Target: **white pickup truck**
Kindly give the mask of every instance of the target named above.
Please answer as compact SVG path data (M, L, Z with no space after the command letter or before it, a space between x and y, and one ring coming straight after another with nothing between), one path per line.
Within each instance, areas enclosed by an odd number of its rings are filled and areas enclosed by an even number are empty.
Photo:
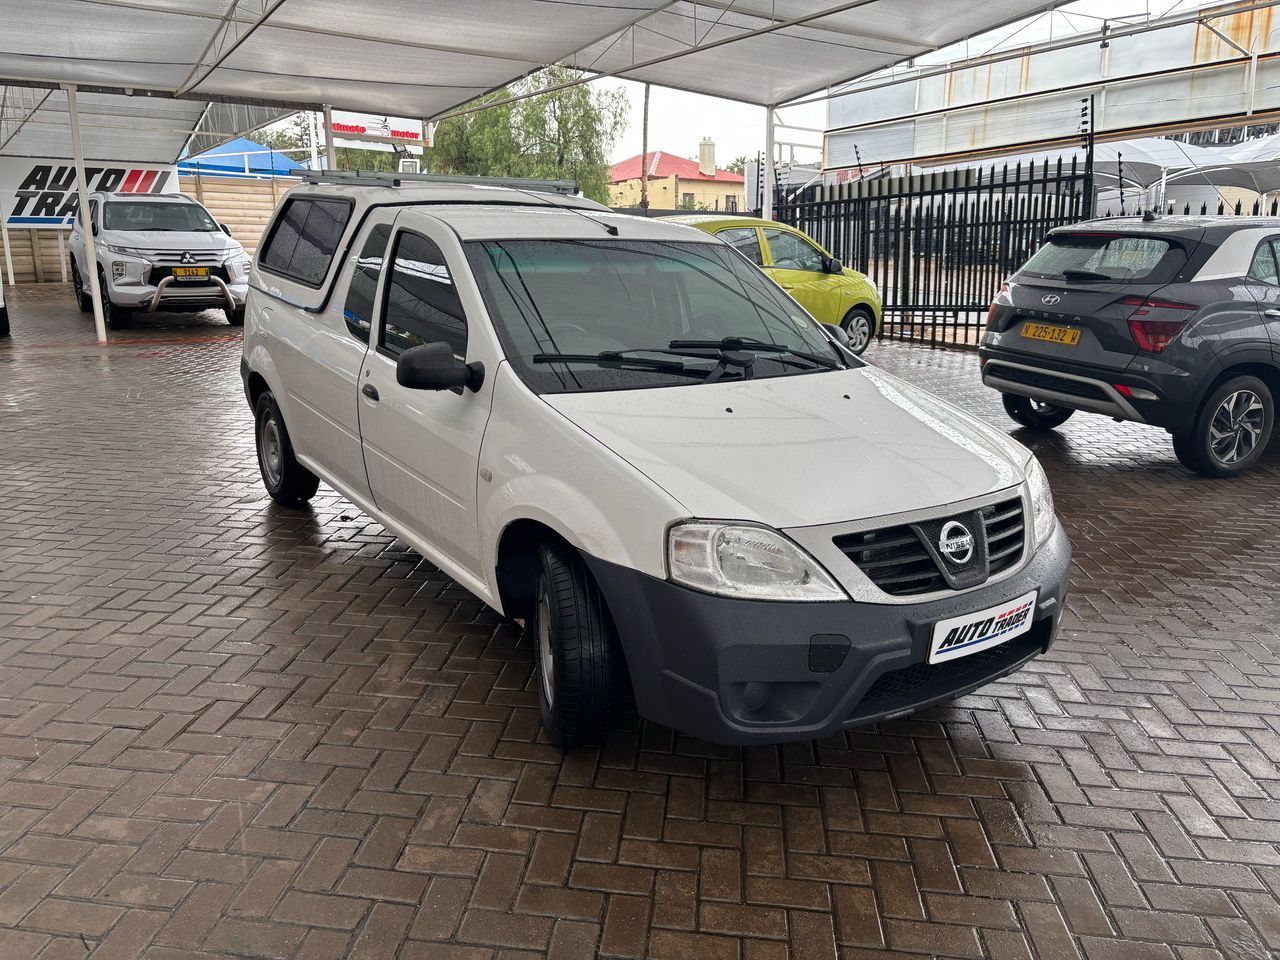
M106 327L114 330L126 326L134 310L192 312L221 307L230 325L242 326L250 260L243 248L196 200L181 194L158 194L92 193L88 201ZM91 295L86 281L88 257L81 223L74 223L70 239L74 291L80 311L92 311Z

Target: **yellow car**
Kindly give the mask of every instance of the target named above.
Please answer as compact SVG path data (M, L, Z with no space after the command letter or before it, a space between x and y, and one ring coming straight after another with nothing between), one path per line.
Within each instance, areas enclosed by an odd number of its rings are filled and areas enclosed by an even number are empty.
M819 321L841 327L848 333L853 351L860 354L879 331L882 320L882 302L875 285L864 275L844 266L805 234L787 225L755 218L710 214L691 214L664 218L670 221L688 225L714 235L727 242L759 267Z

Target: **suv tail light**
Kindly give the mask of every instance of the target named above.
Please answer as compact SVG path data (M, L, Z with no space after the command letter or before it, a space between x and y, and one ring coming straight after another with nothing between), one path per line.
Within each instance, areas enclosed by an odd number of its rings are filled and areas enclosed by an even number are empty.
M1119 300L1121 305L1136 307L1128 322L1132 337L1137 347L1143 351L1157 354L1163 352L1185 327L1188 317L1154 319L1149 317L1152 311L1166 311L1190 313L1197 309L1196 305L1154 298L1144 298L1131 296Z
M1000 296L1008 293L1010 289L1009 283L1003 283L992 302L989 309L986 321L986 328L991 329Z

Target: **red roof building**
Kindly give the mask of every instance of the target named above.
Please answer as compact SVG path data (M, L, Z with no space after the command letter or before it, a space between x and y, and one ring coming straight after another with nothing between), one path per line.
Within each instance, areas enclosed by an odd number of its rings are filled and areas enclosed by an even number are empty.
M708 210L734 213L745 210L745 177L716 167L714 142L705 137L699 146L699 161L660 151L653 151L643 156L637 155L612 165L609 172L611 206L622 208L637 207L641 204L641 184L647 181L650 209Z

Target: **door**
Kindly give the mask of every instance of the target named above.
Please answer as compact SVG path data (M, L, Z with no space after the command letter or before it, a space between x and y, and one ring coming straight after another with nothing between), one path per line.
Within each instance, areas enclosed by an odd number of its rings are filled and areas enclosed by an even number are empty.
M257 327L270 335L267 346L286 396L279 399L295 452L313 463L347 495L369 502L370 493L360 442L356 389L368 345L368 330L346 320L345 314L362 292L371 298L370 279L376 287L379 262L386 248L391 219L384 211L373 211L349 246L342 243L352 209L348 203L299 197L289 201L259 256L260 269L270 295L254 301L261 320ZM309 294L317 305L329 283L333 293L323 305L308 306L303 298Z
M1262 239L1255 250L1247 277L1251 294L1257 300L1262 322L1267 332L1273 353L1280 357L1280 248L1280 237Z
M790 231L765 227L763 231L769 256L765 271L812 315L822 322L836 324L843 318L837 315L840 302L838 295L839 276L826 271L827 256L804 236Z
M480 577L479 540L475 511L478 458L490 406L499 353L488 327L472 322L484 312L460 244L453 232L428 214L404 210L396 220L390 256L380 292L381 307L375 326L375 348L369 353L359 391L360 419L365 461L376 507L459 567ZM403 351L418 344L447 341L457 357L482 364L488 375L478 392L467 389L433 391L408 389L397 384L396 361Z

